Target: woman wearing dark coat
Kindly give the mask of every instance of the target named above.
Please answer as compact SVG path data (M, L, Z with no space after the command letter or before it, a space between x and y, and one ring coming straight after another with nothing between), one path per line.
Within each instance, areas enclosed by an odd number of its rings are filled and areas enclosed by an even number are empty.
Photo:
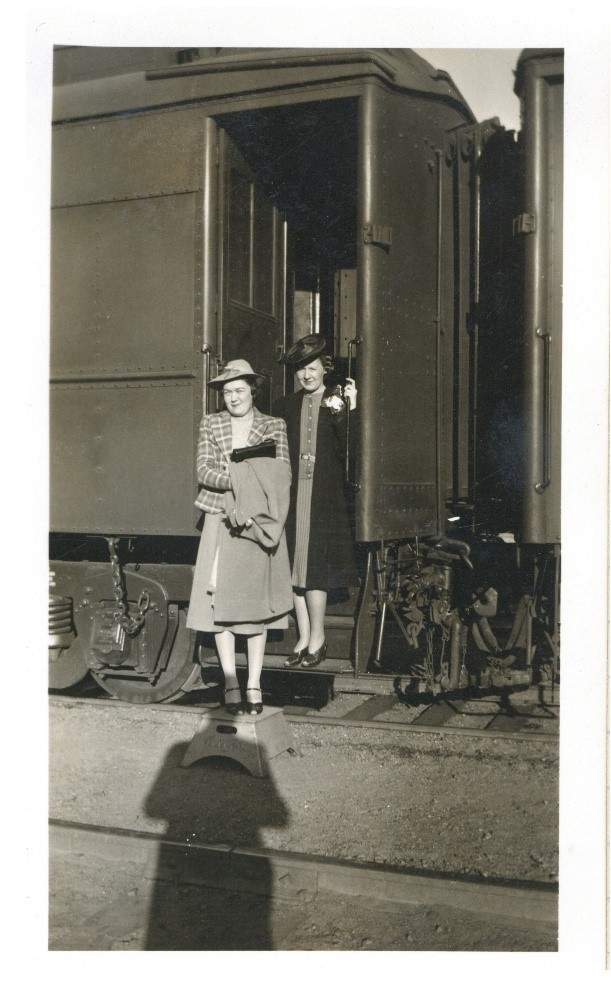
M348 380L344 392L345 401L338 392L325 388L324 376L332 367L331 358L324 355L326 340L318 334L299 339L280 360L291 368L301 385L300 390L279 400L274 406L274 413L286 422L292 473L290 503L286 529L299 638L294 651L285 662L286 667L315 667L327 657L324 624L328 591L359 582L346 504L344 468L347 409L355 410L357 393L354 381Z

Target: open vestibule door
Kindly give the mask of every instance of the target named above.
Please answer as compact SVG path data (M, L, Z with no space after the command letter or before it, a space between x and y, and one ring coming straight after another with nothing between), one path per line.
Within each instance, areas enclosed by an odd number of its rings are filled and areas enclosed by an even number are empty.
M284 349L286 330L286 280L287 230L286 223L263 189L261 184L225 130L219 128L219 170L221 201L219 216L220 233L219 328L219 347L223 363L239 357L248 360L254 369L266 376L267 382L257 400L257 407L266 412L270 411L271 401L284 393L284 370L278 361Z

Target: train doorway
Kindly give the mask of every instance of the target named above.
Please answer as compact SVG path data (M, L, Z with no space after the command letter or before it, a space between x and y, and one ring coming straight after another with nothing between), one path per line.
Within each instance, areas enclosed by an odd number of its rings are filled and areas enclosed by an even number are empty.
M357 181L359 137L359 98L297 103L214 116L218 127L223 197L221 240L223 261L222 302L222 355L228 360L247 320L258 330L259 340L249 339L250 360L267 374L270 363L272 399L293 391L297 385L288 371L277 362L288 344L315 331L325 337L329 353L336 357L335 369L327 380L341 382L348 373L348 341L356 335L357 251ZM328 593L326 628L330 656L340 668L351 670L352 643L359 588ZM255 299L268 288L272 273L277 286L285 287L283 324L276 322L273 342L271 322ZM292 627L283 638L269 639L266 653L281 660L295 647L296 635ZM249 318L244 318L249 279L251 292ZM242 302L236 302L232 284L241 288Z
M256 369L266 377L266 387L257 402L259 409L269 413L273 399L283 392L284 384L282 372L277 362L284 345L286 334L286 291L287 225L279 211L266 195L257 177L225 130L219 131L220 201L219 219L220 237L219 351L225 362L237 357L247 358Z
M358 99L349 97L223 114L215 117L221 134L220 142L225 199L223 243L224 274L223 356L227 359L243 328L250 267L251 302L258 317L260 357L271 367L271 397L292 391L293 383L283 383L284 371L277 362L285 346L311 332L321 333L338 359L335 376L339 379L347 373L347 343L354 333L356 310ZM284 289L284 298L278 301L274 330L255 299L257 294L270 300L272 281ZM239 287L243 299L237 303L230 287Z

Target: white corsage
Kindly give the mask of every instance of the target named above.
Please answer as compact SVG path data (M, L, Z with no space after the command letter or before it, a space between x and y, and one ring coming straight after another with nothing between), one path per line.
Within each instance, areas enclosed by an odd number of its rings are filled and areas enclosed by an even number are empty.
M322 399L322 405L332 410L332 413L338 413L342 411L346 408L346 404L340 395L334 392L334 393Z

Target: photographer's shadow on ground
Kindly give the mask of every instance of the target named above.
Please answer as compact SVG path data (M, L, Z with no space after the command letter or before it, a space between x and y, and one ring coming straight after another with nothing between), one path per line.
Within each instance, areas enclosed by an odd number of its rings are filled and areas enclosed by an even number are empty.
M256 881L241 881L240 862L229 857L228 848L260 848L265 846L262 836L263 828L288 826L288 811L276 788L271 770L266 778L255 777L237 762L224 757L212 757L197 761L188 767L181 767L189 743L174 744L167 754L160 772L145 801L146 815L166 822L166 841L160 845L154 886L151 898L145 944L145 950L273 950L273 940L270 919L270 895L271 867L261 859L257 862ZM232 891L201 883L211 880L227 886L226 872L229 862L232 867ZM193 845L217 846L216 854Z

